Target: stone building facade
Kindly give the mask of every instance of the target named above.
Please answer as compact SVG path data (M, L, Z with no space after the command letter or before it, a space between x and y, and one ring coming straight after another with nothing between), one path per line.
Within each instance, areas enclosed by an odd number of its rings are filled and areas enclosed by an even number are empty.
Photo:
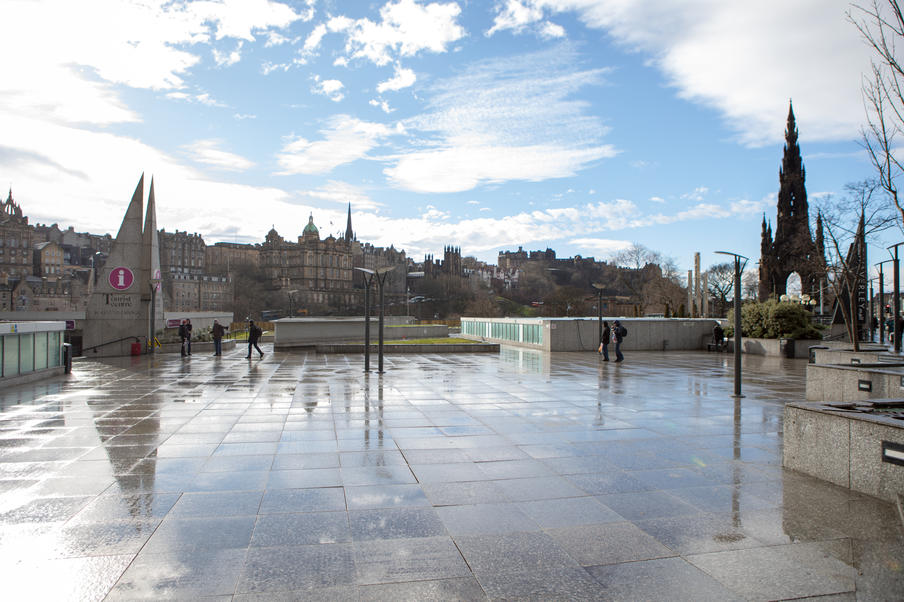
M210 274L207 264L207 246L200 234L177 231L169 233L162 229L158 231L163 292L167 311L182 312L207 311L231 311L234 298L233 282L227 273Z
M255 267L260 265L261 244L245 244L218 242L211 245L207 245L205 251L205 262L208 273L218 275L225 275L236 266L245 265Z
M259 264L261 272L266 275L271 289L285 292L291 299L291 304L295 310L308 310L314 313L356 313L363 304L364 276L354 268L375 269L386 266L397 267L387 278L384 293L391 298L404 296L408 262L404 252L389 248L376 247L368 243L362 244L355 240L351 225L351 207L345 235L338 238L331 235L322 240L312 214L296 242L285 240L275 229L271 229L261 246Z
M21 208L14 200L10 189L7 199L0 204L0 275L9 278L23 278L33 274L33 255L34 233L33 228L28 225L28 217L24 215Z

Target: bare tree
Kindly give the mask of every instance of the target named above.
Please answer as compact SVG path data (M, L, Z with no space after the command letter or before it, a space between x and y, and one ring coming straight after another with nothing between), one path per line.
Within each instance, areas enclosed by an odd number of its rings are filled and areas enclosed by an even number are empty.
M875 180L866 180L845 185L845 196L838 199L829 196L821 202L820 208L827 245L826 252L826 276L842 313L846 328L855 351L859 351L859 319L855 310L854 297L865 290L864 274L866 270L866 241L871 237L896 225L897 217L895 210L879 194L880 188L885 188Z
M732 292L734 287L734 264L726 262L710 266L706 271L708 292L719 304L719 315L723 315L727 309L729 296Z
M875 52L870 75L864 77L862 88L867 123L861 130L862 143L875 167L879 186L885 191L896 209L898 218L904 220L904 213L896 181L904 172L904 165L895 154L904 128L904 59L897 56L904 41L904 13L898 0L874 0L867 6L855 5L848 13L848 18Z
M640 306L641 315L645 306L649 304L650 298L648 294L652 291L650 283L663 277L664 271L660 266L663 262L663 255L635 242L625 249L616 253L611 259L614 263L626 269L619 270L618 275L619 285L630 293L633 303Z

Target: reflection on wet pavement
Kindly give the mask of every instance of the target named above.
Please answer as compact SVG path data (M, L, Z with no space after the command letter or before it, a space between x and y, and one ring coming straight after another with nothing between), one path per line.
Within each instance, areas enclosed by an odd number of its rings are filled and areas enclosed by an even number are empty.
M843 599L900 599L904 590L904 536L894 506L781 468L783 403L804 399L805 360L744 357L744 398L733 399L732 356L701 353L632 353L624 364L601 363L596 354L538 352L504 348L499 354L388 356L384 375L362 373L363 357L268 352L264 361L250 363L238 352L221 357L168 357L75 362L73 375L0 392L0 551L5 599L142 599L216 597L239 600L284 598L377 599L783 599L827 595Z

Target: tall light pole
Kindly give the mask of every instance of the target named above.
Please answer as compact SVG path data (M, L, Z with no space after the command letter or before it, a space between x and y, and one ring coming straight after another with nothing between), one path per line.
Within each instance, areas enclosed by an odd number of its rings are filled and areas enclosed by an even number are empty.
M384 287L386 278L389 272L396 268L394 266L386 266L375 269L376 278L379 288L380 311L379 316L379 334L378 357L378 372L382 374L384 370L383 369L384 318Z
M742 347L741 318L741 274L748 260L747 257L732 252L718 251L715 254L721 254L733 256L735 264L734 301L734 335L735 339L734 352L734 397L738 398L742 397L741 392L741 353ZM741 265L741 259L744 259L744 266Z
M603 317L602 302L602 295L605 285L598 283L592 283L592 287L597 290L598 320L598 329L599 333L598 338L598 345L602 343L603 336L602 315Z
M892 262L892 259L878 262L879 270L879 290L880 304L884 310L884 303L885 299L884 294L884 283L883 264ZM880 334L880 343L885 344L885 320L884 311L879 311L881 316L879 328Z
M365 351L364 364L364 371L369 373L370 354L370 350L369 346L370 342L370 303L369 292L375 276L375 271L365 268L355 267L356 270L361 271L364 278L365 285L364 306L365 327L364 346Z
M899 266L898 247L904 243L904 241L887 247L888 250L894 248L893 261L893 315L894 349L895 353L900 353L902 348L901 343L901 337L898 327L900 310L899 277Z

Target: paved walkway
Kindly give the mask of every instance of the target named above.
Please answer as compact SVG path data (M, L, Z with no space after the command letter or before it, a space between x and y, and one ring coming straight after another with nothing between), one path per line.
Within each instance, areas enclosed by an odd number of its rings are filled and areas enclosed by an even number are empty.
M831 600L887 600L904 598L904 537L894 506L781 469L782 404L803 398L805 361L745 357L744 399L732 400L732 356L701 353L629 353L625 364L603 363L592 353L543 354L503 348L502 354L387 356L385 375L362 374L362 357L269 352L264 360L244 360L240 349L223 356L163 357L76 362L71 377L0 391L0 589L5 600L213 598L220 600L357 599L362 600L495 599L736 600L831 596Z

